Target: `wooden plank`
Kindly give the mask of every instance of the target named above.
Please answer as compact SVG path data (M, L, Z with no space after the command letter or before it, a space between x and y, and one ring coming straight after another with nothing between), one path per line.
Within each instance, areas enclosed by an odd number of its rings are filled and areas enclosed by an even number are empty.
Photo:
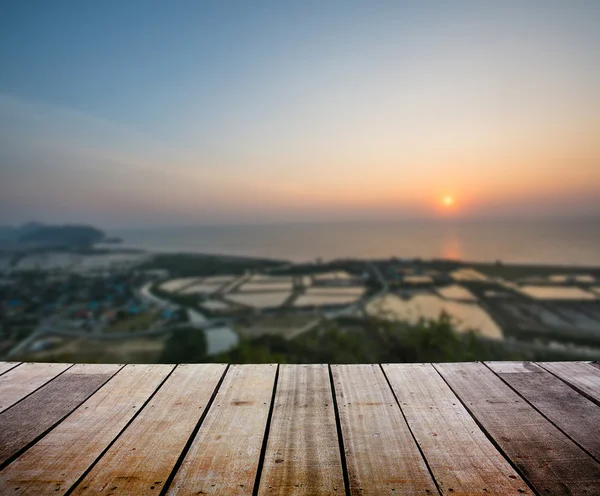
M526 363L523 371L506 371L506 362L488 362L487 364L491 369L546 417L599 461L600 459L600 407L577 392L555 376L538 366L530 363Z
M301 494L340 495L345 492L336 422L328 368L326 365L281 365L266 450L263 469L258 491L258 495L297 495Z
M65 493L84 473L110 444L140 409L174 367L169 365L127 365L106 384L49 433L23 454L0 472L0 493L8 493L12 495L60 495Z
M19 366L12 369L0 376L0 412L4 411L67 369L73 364L53 363L24 363Z
M432 495L438 492L427 467L405 421L394 396L379 365L337 365L331 366L346 458L350 490L351 495L376 495L383 494Z
M600 370L588 363L576 362L546 362L538 364L575 388L583 394L600 405Z
M230 368L208 413L171 485L167 495L174 496L205 494L228 495L251 495L254 487L273 392L277 365L237 365Z
M480 429L470 415L431 364L387 364L383 367L414 435L443 494L461 495L484 494L504 496L510 494L532 494L527 485Z
M117 372L123 366L117 365L107 365L79 364L72 367L9 409L0 414L0 467L8 460L80 405Z
M0 362L0 375L1 375L10 370L16 367L16 366L20 364L20 362Z
M585 495L596 494L600 484L600 465L516 393L482 363L435 364L435 366L479 423L517 467L539 494L554 494Z
M164 383L146 406L74 490L72 494L76 495L89 494L99 494L108 489L110 494L140 495L160 492L166 482L226 369L226 364L187 364L178 366Z
M487 365L494 370L494 372L503 374L506 373L534 373L543 372L540 367L530 362L502 361L500 362L486 362L486 366Z

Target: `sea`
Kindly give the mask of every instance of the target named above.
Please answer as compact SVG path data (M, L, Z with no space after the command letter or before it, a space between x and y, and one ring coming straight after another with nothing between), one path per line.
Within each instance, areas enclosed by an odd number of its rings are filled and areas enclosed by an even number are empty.
M437 258L487 262L500 260L506 263L593 266L600 266L600 218L584 219L459 221L443 220L388 222L354 222L257 225L237 225L119 229L109 231L109 235L123 238L123 247L138 248L154 252L187 252L268 258L301 262L342 258L358 258L369 259L394 257L430 259Z

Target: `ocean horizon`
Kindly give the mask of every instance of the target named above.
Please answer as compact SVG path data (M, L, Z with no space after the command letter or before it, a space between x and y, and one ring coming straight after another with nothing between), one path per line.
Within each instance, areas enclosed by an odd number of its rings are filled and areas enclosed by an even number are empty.
M586 218L580 219L465 220L427 220L364 222L336 222L250 225L229 225L119 229L108 230L109 236L117 236L123 239L123 247L143 249L154 252L191 252L281 259L297 262L343 258L439 258L481 262L501 260L506 263L592 266L600 266L600 218Z

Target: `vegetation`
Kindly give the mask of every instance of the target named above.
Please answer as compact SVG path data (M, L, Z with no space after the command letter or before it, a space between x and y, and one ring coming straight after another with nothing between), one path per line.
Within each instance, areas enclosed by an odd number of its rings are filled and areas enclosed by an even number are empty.
M185 308L190 308L199 309L198 302L199 302L199 298L197 294L182 294L166 291L160 287L161 281L155 283L151 286L150 291L152 294L159 298L170 301L175 304L179 305Z
M597 267L579 267L536 265L506 264L498 262L494 264L488 263L469 263L468 266L490 277L499 277L511 280L526 277L547 277L550 275L564 275L581 274L583 273L592 275L596 277L600 277L600 269Z
M254 270L272 268L278 266L286 262L274 260L231 257L223 256L178 253L174 254L161 254L157 255L150 261L141 268L146 269L161 269L168 270L172 275L181 277L194 276L208 276L226 274L233 274L237 275L245 273L248 270Z
M150 292L157 297L170 302L183 308L189 308L197 310L207 317L216 318L224 316L229 317L234 315L239 317L239 316L252 313L252 309L240 306L234 310L229 309L225 312L205 308L201 306L202 298L197 294L184 294L166 291L160 287L161 282L159 281L150 286Z
M163 352L159 360L160 363L188 363L203 362L206 354L206 341L204 331L191 327L174 329L165 345Z
M437 320L420 322L415 325L374 319L342 318L322 325L289 341L280 335L265 335L255 338L242 340L238 346L228 352L208 357L205 334L201 329L190 327L175 328L165 337L138 339L133 338L122 341L104 341L63 338L63 345L15 359L26 360L107 363L199 363L208 361L222 363L392 363L447 362L499 360L533 361L590 360L590 355L579 356L575 353L518 343L485 339L474 333L456 333L448 316L442 316Z
M232 363L366 363L405 362L434 362L492 360L558 360L576 357L557 351L522 347L518 348L509 343L483 339L475 333L458 334L453 328L450 318L442 315L438 321L422 321L415 325L375 320L346 319L315 330L288 341L279 336L264 335L254 339L243 341L234 350L212 357L213 361Z
M291 265L287 265L278 268L272 271L272 275L288 275L292 276L297 275L308 275L331 272L334 271L346 271L352 274L361 275L365 270L365 262L362 260L334 260L326 263L299 263Z
M149 310L141 313L121 318L106 328L104 332L110 333L113 332L119 333L120 332L126 332L145 331L151 328L152 324L156 321L158 312Z
M594 332L574 332L568 328L564 329L547 327L542 328L528 327L521 327L515 328L507 326L503 328L503 332L506 337L511 337L521 342L531 342L538 343L545 346L549 346L552 342L557 343L561 343L567 346L572 345L600 349L600 336Z
M75 225L57 226L36 225L18 232L17 238L19 242L28 243L34 243L51 245L74 246L88 246L92 244L103 240L105 236L103 232L90 226L79 226Z

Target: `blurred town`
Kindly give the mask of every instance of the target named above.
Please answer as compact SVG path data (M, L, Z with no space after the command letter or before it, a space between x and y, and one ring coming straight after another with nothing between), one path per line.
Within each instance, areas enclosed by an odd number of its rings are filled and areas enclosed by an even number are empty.
M457 333L474 332L481 340L499 343L514 350L556 350L566 357L600 357L600 269L506 265L500 262L484 264L442 260L401 259L316 261L304 264L292 264L282 261L193 254L152 254L114 248L4 250L0 258L0 357L4 360L37 361L119 362L149 363L169 360L169 347L198 348L202 359L210 359L260 336L277 336L289 341L333 323L350 331L363 320L416 323L447 315Z

